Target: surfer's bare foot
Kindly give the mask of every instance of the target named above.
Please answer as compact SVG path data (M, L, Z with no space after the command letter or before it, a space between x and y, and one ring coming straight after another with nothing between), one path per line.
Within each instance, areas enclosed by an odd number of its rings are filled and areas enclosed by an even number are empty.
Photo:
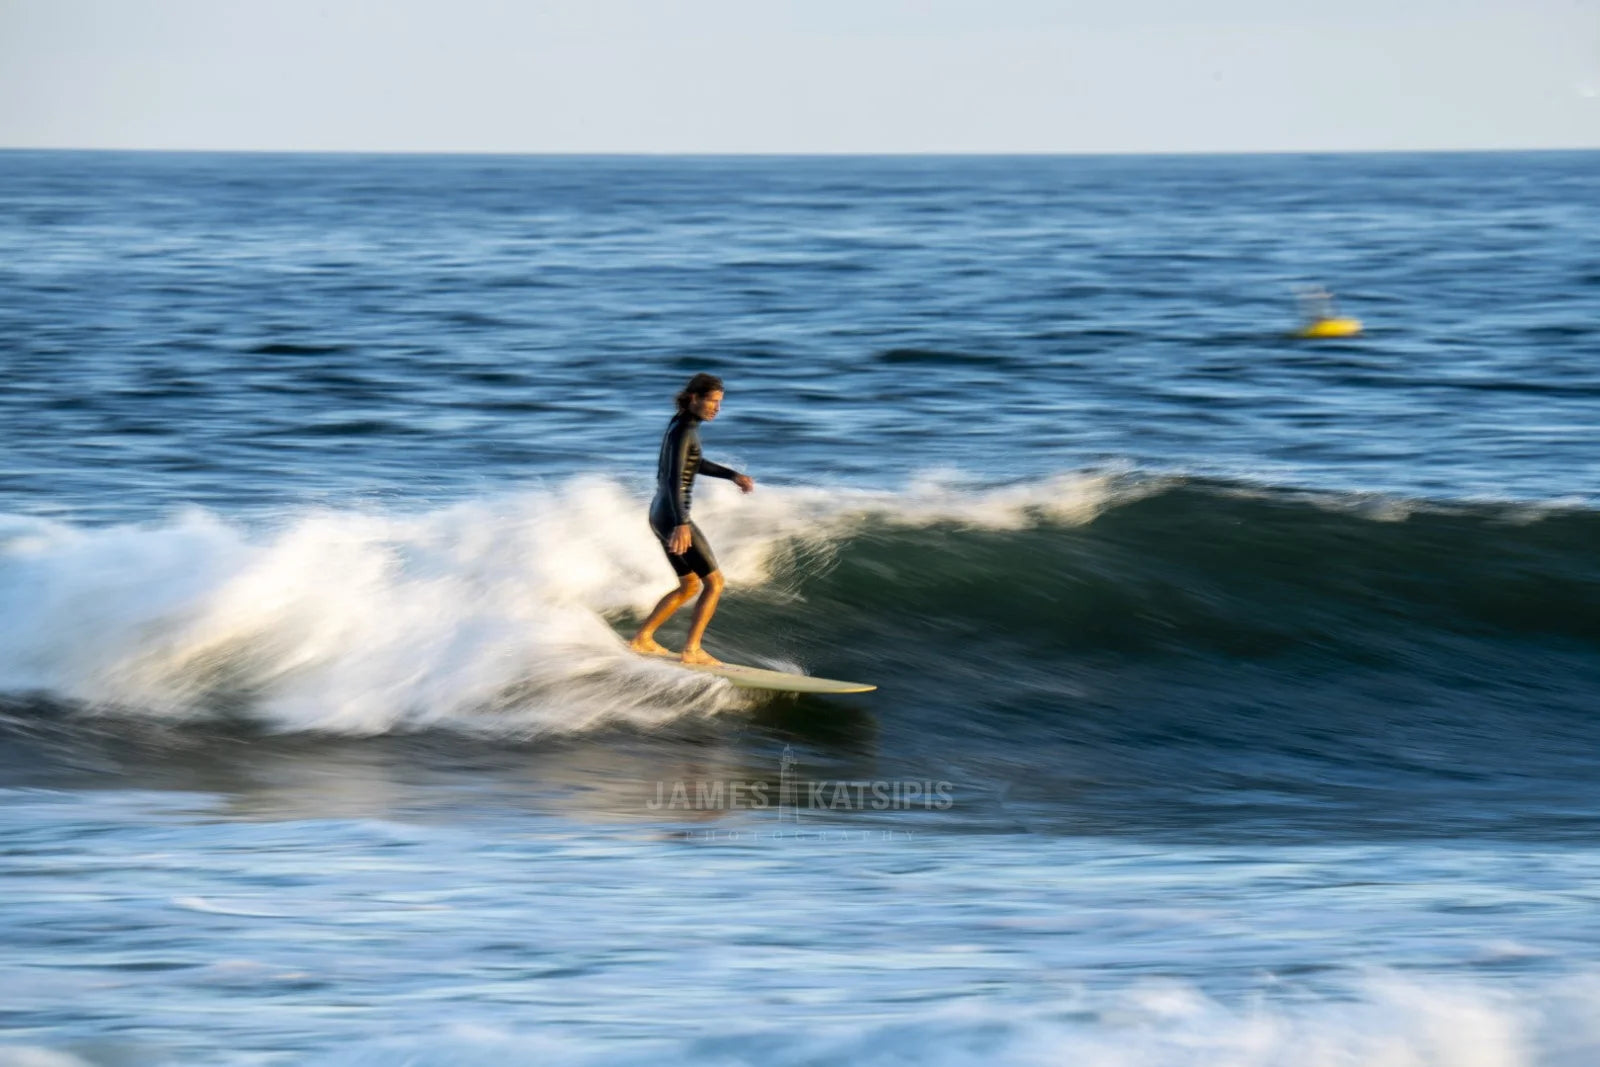
M662 645L651 637L642 638L636 637L629 642L629 648L636 653L647 654L672 654L671 650Z
M681 663L710 666L718 666L723 665L721 661L712 656L701 647L684 648L679 658Z

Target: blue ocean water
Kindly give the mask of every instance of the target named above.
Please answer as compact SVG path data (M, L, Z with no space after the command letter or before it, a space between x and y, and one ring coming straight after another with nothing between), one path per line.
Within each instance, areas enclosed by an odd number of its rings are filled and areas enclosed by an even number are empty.
M1600 848L1600 500L1600 153L1096 158L533 158L0 152L0 414L8 431L0 487L0 1064L729 1063L1580 1064L1596 1058ZM726 658L878 683L863 697L760 699L624 652L621 640L673 579L643 519L659 437L678 386L700 369L726 379L724 412L702 432L708 456L753 474L755 494L703 478L694 505L730 581L706 646ZM1326 285L1367 330L1347 340L1296 340L1296 288Z

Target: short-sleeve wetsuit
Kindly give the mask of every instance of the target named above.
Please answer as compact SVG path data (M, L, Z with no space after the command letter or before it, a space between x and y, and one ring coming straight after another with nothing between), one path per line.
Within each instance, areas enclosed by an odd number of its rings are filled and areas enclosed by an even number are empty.
M691 546L683 555L666 554L674 570L680 577L692 572L703 577L717 569L717 562L701 530L689 519L693 480L697 472L730 480L739 476L739 472L702 458L698 429L701 420L690 412L680 412L672 418L663 436L660 448L656 489L649 513L650 526L666 551L673 531L679 525L689 524L691 532Z

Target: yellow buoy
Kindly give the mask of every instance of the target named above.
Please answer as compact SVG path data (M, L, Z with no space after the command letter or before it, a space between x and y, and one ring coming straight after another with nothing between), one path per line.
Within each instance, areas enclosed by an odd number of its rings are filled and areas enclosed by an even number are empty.
M1343 317L1336 317L1316 320L1307 324L1297 332L1296 336L1307 339L1328 338L1340 338L1356 336L1362 332L1362 324L1358 319Z
M1306 339L1357 337L1363 330L1360 320L1339 315L1335 307L1333 295L1320 285L1300 290L1299 297L1304 325L1294 333L1296 337Z

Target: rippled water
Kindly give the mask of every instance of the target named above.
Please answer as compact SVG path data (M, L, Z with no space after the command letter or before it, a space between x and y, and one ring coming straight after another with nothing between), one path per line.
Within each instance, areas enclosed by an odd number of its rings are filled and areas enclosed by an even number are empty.
M1594 415L1600 392L1600 155L805 159L300 157L0 152L0 412L9 430L0 507L0 1064L630 1062L1574 1065L1594 1059L1600 592ZM726 377L725 413L704 431L707 455L756 475L754 496L703 483L694 500L730 582L707 645L728 658L878 683L861 698L759 700L621 650L620 639L672 580L643 519L658 439L676 387L702 368ZM1295 286L1331 287L1367 332L1346 341L1295 341Z
M912 472L945 465L998 481L1114 460L1355 490L1534 498L1591 493L1597 470L1587 428L1600 380L1593 359L1600 274L1594 251L1600 184L1595 154L1097 159L551 159L270 157L6 153L1 159L7 388L0 397L18 457L5 499L24 510L139 519L165 506L450 499L573 469L636 477L651 453L666 400L689 371L712 366L731 384L718 447L775 479L895 485ZM1359 342L1293 343L1292 285L1328 284L1371 329Z

